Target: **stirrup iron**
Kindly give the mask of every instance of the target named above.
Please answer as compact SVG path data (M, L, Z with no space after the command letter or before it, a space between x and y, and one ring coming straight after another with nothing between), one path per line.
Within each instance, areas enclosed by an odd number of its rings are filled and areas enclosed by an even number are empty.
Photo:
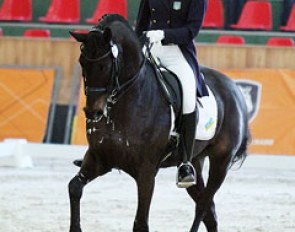
M177 171L176 182L177 187L182 188L188 188L194 185L196 185L196 174L195 170L193 166L190 162L184 162L180 164ZM187 172L188 175L182 177L180 171ZM186 170L180 170L184 168L188 169Z

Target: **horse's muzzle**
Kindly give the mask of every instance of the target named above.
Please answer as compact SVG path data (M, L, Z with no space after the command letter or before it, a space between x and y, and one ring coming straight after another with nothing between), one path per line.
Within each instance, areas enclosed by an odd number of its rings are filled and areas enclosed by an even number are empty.
M107 103L107 95L105 94L102 95L93 97L87 97L86 103L86 107L84 109L85 114L87 119L97 120L98 119L102 117L105 112L105 110Z
M96 110L90 110L86 108L88 107L84 107L84 109L83 109L87 120L89 119L95 121L100 121L103 116L103 111L102 109Z

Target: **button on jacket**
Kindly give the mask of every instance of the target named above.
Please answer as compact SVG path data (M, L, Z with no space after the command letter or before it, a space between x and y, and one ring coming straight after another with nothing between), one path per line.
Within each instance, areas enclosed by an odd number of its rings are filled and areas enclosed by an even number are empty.
M144 31L153 30L163 30L166 37L162 41L162 45L174 44L178 44L184 56L192 68L198 80L198 95L200 96L209 95L206 89L202 87L201 83L203 82L202 77L200 76L198 63L196 57L196 53L193 41L198 34L202 24L207 5L207 0L141 0L137 20L137 24L135 30L139 38L143 33Z

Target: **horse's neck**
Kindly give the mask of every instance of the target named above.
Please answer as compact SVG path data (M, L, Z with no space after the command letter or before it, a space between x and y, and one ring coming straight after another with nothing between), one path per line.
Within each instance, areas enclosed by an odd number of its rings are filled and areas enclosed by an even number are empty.
M114 36L116 42L120 44L122 46L123 54L123 58L124 68L121 72L122 78L125 79L132 78L138 71L142 63L143 59L143 57L137 36L133 33L127 28L124 28L127 26L120 24L122 23L113 23L112 26L114 32L113 36Z
M143 56L140 51L136 49L130 44L126 44L123 48L124 51L123 54L124 70L122 70L122 75L126 77L125 78L129 79L136 75L141 67L143 60Z
M147 60L142 64L139 74L139 79L137 87L137 92L138 96L136 97L145 99L146 104L151 106L151 105L155 103L154 99L158 99L162 98L162 94L160 88L160 86L155 75L155 71L149 62Z

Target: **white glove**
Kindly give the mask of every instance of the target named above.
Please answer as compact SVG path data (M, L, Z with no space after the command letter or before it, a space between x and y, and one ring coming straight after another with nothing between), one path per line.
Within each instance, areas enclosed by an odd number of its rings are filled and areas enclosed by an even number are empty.
M150 43L155 43L159 42L164 39L164 31L162 30L150 30L152 31L148 31L146 35L146 37L148 37L150 41Z

